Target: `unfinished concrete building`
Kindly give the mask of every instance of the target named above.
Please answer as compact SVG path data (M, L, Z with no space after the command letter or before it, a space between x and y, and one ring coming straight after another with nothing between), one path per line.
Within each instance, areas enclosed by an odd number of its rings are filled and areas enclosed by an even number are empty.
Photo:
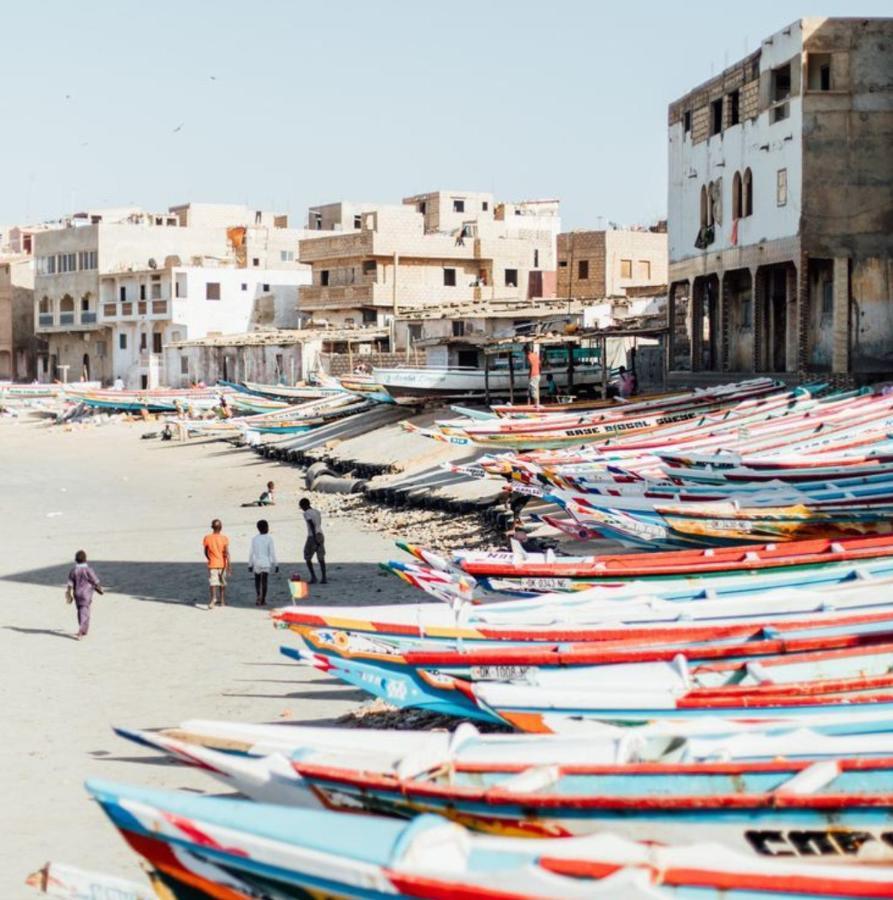
M734 373L777 373L792 381L817 377L866 382L893 374L893 28L893 19L803 18L763 41L759 49L669 106L669 365L671 381L726 380Z
M558 236L557 253L558 257L557 288L559 296L583 300L601 300L611 297L625 296L628 289L667 286L668 254L667 235L665 229L657 226L653 229L631 229L621 228L563 233Z
M337 233L300 241L300 261L312 266L312 284L300 290L300 309L315 320L338 325L386 325L407 308L471 301L513 301L554 296L556 239L560 226L557 201L527 201L515 204L497 203L489 193L435 191L406 198L399 204L335 203L309 209L308 228Z

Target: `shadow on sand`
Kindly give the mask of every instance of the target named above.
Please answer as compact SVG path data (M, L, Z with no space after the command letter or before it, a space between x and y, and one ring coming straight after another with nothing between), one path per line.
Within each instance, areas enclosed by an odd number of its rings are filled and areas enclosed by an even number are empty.
M121 560L91 559L90 563L109 595L126 594L139 601L180 604L186 606L207 605L208 589L205 569L201 563L126 561ZM329 564L329 585L313 585L306 604L359 605L424 601L424 595L384 572L374 563L334 563ZM71 562L23 571L3 576L0 581L54 587L62 591L71 568ZM246 564L235 564L227 590L227 605L256 609L253 577ZM290 562L281 564L279 575L271 574L266 609L291 603L287 581L293 572L307 578L306 566ZM49 630L14 628L24 633L63 634Z

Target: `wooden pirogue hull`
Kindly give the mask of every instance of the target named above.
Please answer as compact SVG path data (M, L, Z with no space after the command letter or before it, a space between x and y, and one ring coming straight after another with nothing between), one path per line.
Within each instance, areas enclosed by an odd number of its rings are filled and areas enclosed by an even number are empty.
M562 841L526 840L473 835L441 818L422 816L410 823L313 810L285 809L242 801L149 790L93 780L86 787L133 850L150 863L156 879L173 889L174 896L246 900L262 896L282 898L428 898L432 900L540 900L544 897L672 897L681 900L802 900L806 897L890 897L893 871L886 866L846 867L756 858L719 847L655 848L603 836Z

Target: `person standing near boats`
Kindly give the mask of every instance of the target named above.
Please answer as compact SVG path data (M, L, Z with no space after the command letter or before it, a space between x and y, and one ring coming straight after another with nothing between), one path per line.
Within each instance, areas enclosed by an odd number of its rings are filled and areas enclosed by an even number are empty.
M87 562L87 556L85 550L77 550L75 557L75 564L69 573L66 591L66 598L67 602L76 604L79 629L75 636L79 641L87 636L89 630L91 605L94 591L100 595L104 593L97 575Z
M213 609L216 605L225 606L225 595L227 578L231 573L231 562L229 550L229 540L222 532L222 520L214 518L211 524L211 533L205 536L203 542L203 549L207 563L209 582L209 609Z
M310 572L310 583L316 583L317 579L313 564L313 558L315 554L321 570L321 583L326 584L327 580L325 557L325 542L321 524L321 513L312 507L308 498L302 498L299 503L305 521L307 525L307 536L304 547L304 558Z
M540 389L541 367L540 356L536 345L526 345L526 356L529 372L529 391L532 402L536 406L540 406Z

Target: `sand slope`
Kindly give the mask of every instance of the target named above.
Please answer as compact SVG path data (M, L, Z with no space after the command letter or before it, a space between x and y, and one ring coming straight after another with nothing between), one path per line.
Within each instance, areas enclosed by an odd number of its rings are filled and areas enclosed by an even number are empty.
M239 503L256 498L268 478L277 481L279 504L264 511L284 565L272 588L272 601L287 601L286 573L298 570L305 529L295 505L303 485L298 471L216 443L183 445L138 439L150 426L120 424L67 431L32 422L0 421L0 646L3 723L0 745L0 898L33 897L21 881L48 858L129 877L139 877L136 860L82 789L84 778L94 776L160 787L215 791L211 782L186 768L170 765L112 735L110 724L156 728L191 717L324 722L354 707L362 695L287 662L276 650L283 637L254 605L253 584L244 562L260 510L240 508ZM376 562L395 554L389 538L339 517L326 527L332 584L313 590L312 602L386 602L417 597L398 580L379 573ZM222 518L236 562L229 609L209 612L194 606L208 598L200 542L214 516ZM72 640L76 613L64 603L63 585L75 551L83 547L110 592L94 601L93 631L86 642Z

